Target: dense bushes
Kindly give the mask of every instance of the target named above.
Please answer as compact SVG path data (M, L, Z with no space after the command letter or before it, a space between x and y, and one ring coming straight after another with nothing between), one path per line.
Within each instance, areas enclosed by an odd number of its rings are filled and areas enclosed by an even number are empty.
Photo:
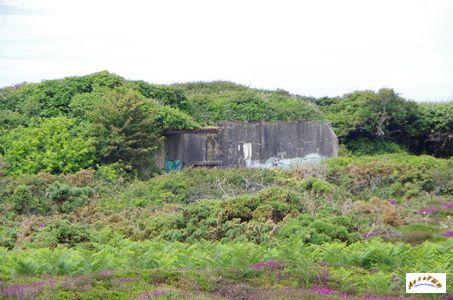
M94 154L95 150L93 140L84 134L81 128L74 120L61 117L56 118L42 119L35 119L29 127L18 127L7 132L2 136L0 136L0 154L7 166L7 173L11 174L20 173L36 173L40 171L45 171L55 173L61 173L74 172L92 165L94 160Z
M329 171L329 181L337 185L342 186L354 195L367 196L376 195L380 197L387 198L394 197L399 198L403 196L410 197L433 191L437 194L448 194L448 190L453 176L451 160L436 159L430 156L413 156L402 154L393 154L374 157L366 156L357 158L351 157L344 157L334 158L328 161L327 164Z
M411 149L419 153L424 153L447 157L453 155L453 102L445 102L443 103L424 103L419 105L417 111L417 119L411 129L411 133L412 137L410 145Z
M334 240L336 240L351 243L361 239L360 235L354 231L352 218L343 216L335 217L323 217L315 219L311 216L303 214L295 218L289 218L283 223L278 233L280 239L292 239L301 240L307 243L320 244Z
M153 117L147 114L145 100L140 97L133 92L128 90L105 94L102 99L95 105L92 111L88 113L90 122L92 122L92 131L95 138L101 163L114 163L119 162L126 168L132 170L136 169L142 164L149 164L152 154L159 148L161 140L159 130L153 122Z
M81 220L80 212L84 214L83 220L90 222L98 228L106 228L111 224L116 224L113 230L135 240L159 237L169 240L188 241L204 239L208 240L269 242L278 238L280 230L301 229L297 236L304 237L306 242L315 243L337 239L348 242L354 241L357 236L353 234L358 231L367 237L381 234L385 235L406 222L420 222L417 216L424 217L424 210L429 211L427 217L436 216L435 224L450 214L449 210L443 208L448 202L453 176L451 162L426 156L411 156L400 154L374 157L344 157L329 159L322 168L309 166L287 172L275 170L231 169L187 169L181 172L160 175L145 181L130 181L122 179L122 172L118 165L102 166L95 174L91 171L82 171L73 175L58 176L42 173L34 176L26 175L0 178L0 205L5 204L4 209L18 215L42 215L60 212L71 215L75 212L74 220ZM333 226L343 233L330 233ZM92 215L96 211L96 218Z
M368 134L373 137L379 137L399 135L404 135L406 129L405 126L415 116L416 104L408 101L400 97L391 89L381 89L376 93L372 91L355 92L350 94L347 94L340 98L326 99L322 99L318 102L323 110L326 112L326 116L331 122L340 138L344 138L356 134Z
M251 122L262 121L274 121L312 120L320 121L324 120L323 116L313 104L305 100L275 92L248 89L243 87L238 89L234 88L228 88L224 90L216 91L214 82L212 92L208 89L197 93L197 88L188 91L188 113L196 119L200 124L214 124L226 121L247 121ZM210 85L206 84L207 88Z
M453 102L417 104L400 97L392 89L381 89L377 93L372 91L359 91L334 98L322 98L315 101L324 113L327 119L331 121L336 133L341 141L355 154L380 154L388 152L401 152L401 149L407 149L415 153L430 154L447 157L452 155L453 141L451 134L453 130Z
M88 76L67 78L60 80L44 81L38 84L27 84L2 89L0 93L2 100L0 104L0 152L6 165L7 173L35 173L42 171L57 173L74 172L87 167L93 167L99 164L120 162L125 170L148 174L152 169L151 157L153 152L160 146L162 131L168 128L194 128L199 126L192 118L179 109L184 109L186 102L184 94L176 88L152 85L142 82L129 82L118 76L107 72L100 72Z
M453 177L451 161L427 156L411 156L404 153L380 156L344 157L330 159L321 165L306 165L289 171L249 169L189 169L156 176L147 180L126 179L120 164L104 165L95 170L83 170L73 174L26 174L0 177L0 277L8 283L0 283L0 292L25 290L10 288L12 282L23 282L21 275L40 276L44 274L69 275L71 285L63 284L32 290L44 298L54 297L55 293L70 296L75 294L93 296L93 292L124 299L118 282L125 279L113 276L119 272L126 278L140 277L152 272L143 282L168 285L172 289L180 287L185 296L195 285L207 293L233 289L235 295L248 295L252 290L279 286L301 289L326 289L331 293L346 293L356 295L399 295L404 287L404 274L413 270L447 272L452 268L447 254L451 247L451 232L446 230L451 216L451 181ZM71 289L83 277L82 291ZM137 292L145 289L128 282L127 286ZM187 272L191 272L198 280L188 283ZM234 285L236 281L244 285L244 289L235 290ZM102 274L110 274L111 282ZM128 297L135 292L128 290Z
M87 242L91 238L86 226L82 225L72 224L67 220L58 220L54 222L45 226L32 237L36 240L35 244L49 247L53 248L59 245L63 245L71 247L75 246L83 242Z
M67 213L72 211L76 208L81 206L87 203L89 197L94 191L89 187L72 187L67 184L63 183L57 181L48 187L48 198L58 205L60 210Z

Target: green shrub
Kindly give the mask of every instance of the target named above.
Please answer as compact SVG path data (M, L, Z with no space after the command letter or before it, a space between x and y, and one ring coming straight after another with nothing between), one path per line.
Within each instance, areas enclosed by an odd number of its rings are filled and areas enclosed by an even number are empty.
M449 157L453 155L453 141L451 138L451 133L453 130L453 101L448 102L430 103L419 104L417 108L417 118L411 129L411 134L412 142L410 145L412 149L415 153L422 153L431 154L443 157Z
M309 178L303 180L301 184L302 187L306 190L313 193L321 196L322 195L329 194L333 192L335 187L331 184L321 179L319 179L312 177L307 177Z
M17 235L16 228L13 228L5 226L0 226L0 247L4 247L11 250L15 247L15 243L17 238Z
M168 129L192 129L200 127L200 125L192 119L189 115L174 108L165 106L156 106L151 110L154 115L154 121L159 128Z
M428 156L417 156L401 154L388 154L377 156L343 157L329 159L325 163L328 169L328 182L338 185L354 194L360 194L364 197L370 197L376 194L382 196L402 195L407 193L407 196L417 196L421 191L428 192L432 192L436 186L443 187L448 184L448 180L453 174L448 160L438 159ZM390 191L393 195L388 195Z
M48 119L36 120L34 124L30 127L18 127L9 131L4 135L0 137L0 154L7 165L7 174L36 173L43 171L54 173L59 173L74 172L93 164L94 156L94 149L92 139L88 138L81 132L80 127L76 125L75 121L64 118L52 118Z
M391 141L380 139L372 139L362 138L358 137L346 142L347 144L347 149L351 151L352 154L357 155L378 155L388 153L401 153L405 152L401 145Z
M225 121L278 121L313 120L320 121L325 119L314 104L309 102L304 98L291 95L289 93L280 91L270 91L251 89L247 87L226 82L206 82L177 85L177 87L181 88L187 92L188 106L187 112L196 120L201 124L214 124Z
M46 247L55 247L59 244L66 245L71 247L75 246L80 243L90 241L91 237L89 232L86 226L71 224L68 220L64 219L63 220L59 220L47 225L43 230L37 232L33 237L36 244Z
M301 240L307 243L320 244L335 240L351 243L360 240L360 236L352 232L352 219L343 216L337 217L330 217L318 218L316 219L306 214L301 214L300 216L287 219L283 223L278 233L279 238L284 239L297 240Z
M398 230L401 234L401 239L407 242L414 243L419 243L428 240L430 240L439 234L440 230L438 226L433 225L424 223L413 223L398 227Z
M56 182L48 187L48 196L52 201L58 205L60 211L68 213L81 206L87 203L89 196L93 194L93 190L89 187L82 187L84 188L76 187L72 187L64 183Z
M154 99L160 101L163 105L167 105L180 110L183 111L187 110L188 105L186 96L183 91L177 88L171 86L155 85L150 84L143 81L133 81L129 83L132 88L139 91L145 98L149 98Z
M89 113L89 119L92 123L92 133L95 138L99 158L102 163L121 163L123 168L128 171L138 171L142 165L148 165L152 163L151 159L152 155L160 146L161 137L160 134L160 129L155 126L152 116L147 114L146 106L146 102L142 97L132 90L121 89L105 93L102 98Z
M119 163L115 163L111 164L98 166L97 171L96 169L95 179L102 182L116 183L123 175L123 171Z
M21 214L40 213L44 213L48 211L49 207L48 203L42 198L36 197L33 194L30 187L26 185L20 185L15 188L13 194L10 196L10 200L13 204L13 208L17 213Z

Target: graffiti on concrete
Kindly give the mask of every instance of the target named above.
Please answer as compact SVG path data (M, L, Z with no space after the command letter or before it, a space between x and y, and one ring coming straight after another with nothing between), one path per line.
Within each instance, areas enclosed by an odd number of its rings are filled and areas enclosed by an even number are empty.
M165 144L158 159L166 161L181 161L183 166L210 166L264 168L270 168L274 167L287 168L310 162L316 162L325 158L337 155L338 147L338 141L330 125L322 122L300 121L296 122L277 122L273 123L261 122L256 123L238 122L227 122L215 128L210 128L191 130L175 130L167 132Z

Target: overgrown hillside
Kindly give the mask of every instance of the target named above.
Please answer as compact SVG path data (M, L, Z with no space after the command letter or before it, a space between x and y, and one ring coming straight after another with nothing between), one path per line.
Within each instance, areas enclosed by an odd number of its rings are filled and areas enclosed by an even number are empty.
M453 267L452 211L453 207L452 103L418 104L403 99L391 90L357 92L340 97L316 99L292 95L284 91L264 91L226 82L177 84L170 86L154 85L139 81L129 81L110 73L103 72L90 75L8 87L0 90L0 299L278 299L396 299L405 293L405 272L446 272L451 279ZM159 145L164 130L170 128L194 128L229 120L254 121L295 120L300 119L330 121L343 144L341 156L290 170L270 169L185 169L179 172L164 173L158 170L151 174L143 171L143 166L152 164L152 155ZM446 291L451 295L453 289L449 284ZM440 156L416 155L423 153Z
M46 174L10 176L0 178L1 219L0 294L13 297L34 296L42 299L74 297L82 299L143 297L161 293L170 297L240 298L250 296L267 298L286 293L287 298L323 298L322 294L353 297L367 295L401 295L404 291L405 272L447 272L451 277L453 180L453 161L399 154L359 158L347 157L330 159L321 165L310 165L289 171L245 169L187 169L181 172L160 175L146 181L126 179L120 171L112 167L102 167L95 171L90 169L67 175ZM46 274L45 280L38 278Z

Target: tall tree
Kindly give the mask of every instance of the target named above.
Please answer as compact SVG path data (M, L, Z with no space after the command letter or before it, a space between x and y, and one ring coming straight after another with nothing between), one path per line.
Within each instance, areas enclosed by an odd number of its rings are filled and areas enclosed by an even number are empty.
M160 146L161 139L160 129L155 125L153 116L147 113L146 105L148 101L136 92L128 89L116 89L104 94L100 100L95 105L89 115L93 128L93 133L96 138L99 155L101 162L108 163L121 162L124 168L129 171L138 170L141 166L152 162L152 155Z

